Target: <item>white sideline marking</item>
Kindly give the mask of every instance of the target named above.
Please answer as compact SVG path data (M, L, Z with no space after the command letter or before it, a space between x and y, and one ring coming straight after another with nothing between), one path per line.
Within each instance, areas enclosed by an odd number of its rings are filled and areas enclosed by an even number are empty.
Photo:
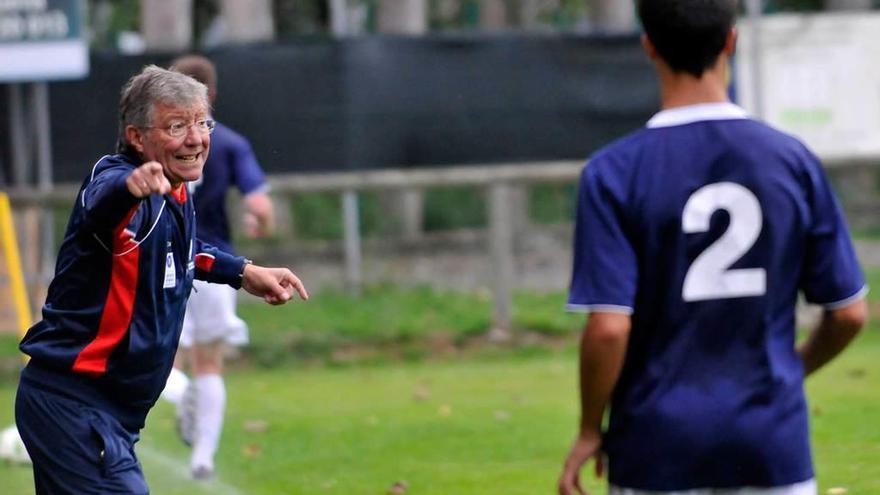
M188 462L183 462L146 445L141 444L136 447L136 452L139 457L159 466L165 474L167 478L179 479L185 481L189 487L198 488L198 492L220 495L247 495L235 487L231 485L224 483L217 478L213 480L205 482L196 481L192 479L188 467ZM149 477L146 484L151 485Z

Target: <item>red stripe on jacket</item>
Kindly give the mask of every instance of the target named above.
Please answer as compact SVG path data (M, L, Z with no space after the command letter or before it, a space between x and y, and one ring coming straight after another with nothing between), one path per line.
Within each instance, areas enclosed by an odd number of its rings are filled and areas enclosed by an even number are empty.
M87 345L79 354L73 364L73 371L94 375L100 375L106 372L109 357L128 332L133 313L138 277L139 255L140 247L136 246L130 233L125 230L139 206L135 205L114 230L112 253L128 252L123 255L113 255L111 277L108 293L98 330L94 340Z
M198 269L205 272L211 272L212 267L215 261L215 257L209 254L200 253L195 256L195 264Z

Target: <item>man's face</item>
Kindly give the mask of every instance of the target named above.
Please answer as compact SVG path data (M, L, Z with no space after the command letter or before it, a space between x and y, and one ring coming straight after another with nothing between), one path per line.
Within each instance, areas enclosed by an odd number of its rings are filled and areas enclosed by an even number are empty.
M156 103L154 107L152 127L142 129L131 143L141 154L145 161L157 161L162 165L166 176L171 184L175 187L182 182L197 180L201 175L210 145L210 134L201 132L193 123L208 117L207 108L200 104L187 107L172 106ZM185 135L176 138L169 134L169 130L173 124L186 126Z

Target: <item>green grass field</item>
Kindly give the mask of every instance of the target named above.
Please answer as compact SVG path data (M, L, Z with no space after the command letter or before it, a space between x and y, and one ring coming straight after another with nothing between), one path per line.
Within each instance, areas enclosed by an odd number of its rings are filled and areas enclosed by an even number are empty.
M152 412L138 450L154 494L384 494L395 481L406 480L409 494L550 494L576 423L576 356L572 347L561 351L540 350L497 352L482 351L460 359L403 364L312 368L236 369L228 379L230 404L224 438L218 459L219 479L211 484L195 484L187 479L187 451L175 437L172 408L162 403ZM814 442L821 494L833 487L846 487L849 494L880 494L880 432L875 423L880 414L880 374L877 357L880 352L880 331L867 331L845 355L809 382ZM28 468L0 466L0 491L7 495L32 494ZM0 386L0 425L11 422L13 385Z
M518 294L516 326L552 338L517 346L466 345L469 339L487 329L490 308L486 296L378 287L356 302L341 294L325 293L304 305L290 305L271 311L262 306L244 305L241 312L251 322L254 350L228 374L229 407L223 441L217 458L219 477L215 482L198 484L188 480L188 451L175 436L172 407L161 402L151 414L137 450L154 494L385 494L393 483L406 480L409 495L445 494L552 494L560 465L574 434L577 419L576 356L573 335L584 317L561 313L562 294ZM880 393L880 324L874 323L839 360L808 382L816 463L821 494L835 487L847 488L847 494L880 494ZM0 465L0 495L33 494L29 468ZM0 427L11 423L15 381L8 370L0 375ZM381 352L368 359L339 358L333 349L340 345L379 348ZM14 362L14 339L2 339L0 355L7 369ZM455 353L435 352L438 340L457 349ZM605 494L602 483L588 478L594 494ZM873 287L880 287L880 272L873 271L870 276ZM871 296L875 308L880 302L880 293Z

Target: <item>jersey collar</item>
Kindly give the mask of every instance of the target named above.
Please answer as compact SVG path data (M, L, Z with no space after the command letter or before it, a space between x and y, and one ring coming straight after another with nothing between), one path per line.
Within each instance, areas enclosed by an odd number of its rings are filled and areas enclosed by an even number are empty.
M720 102L718 103L705 103L673 108L661 111L654 115L647 123L647 128L654 128L667 127L687 124L700 121L718 120L744 119L749 117L747 112L741 107L729 102Z
M185 183L181 183L176 189L171 190L169 194L179 203L183 205L186 201L187 197L187 189Z

